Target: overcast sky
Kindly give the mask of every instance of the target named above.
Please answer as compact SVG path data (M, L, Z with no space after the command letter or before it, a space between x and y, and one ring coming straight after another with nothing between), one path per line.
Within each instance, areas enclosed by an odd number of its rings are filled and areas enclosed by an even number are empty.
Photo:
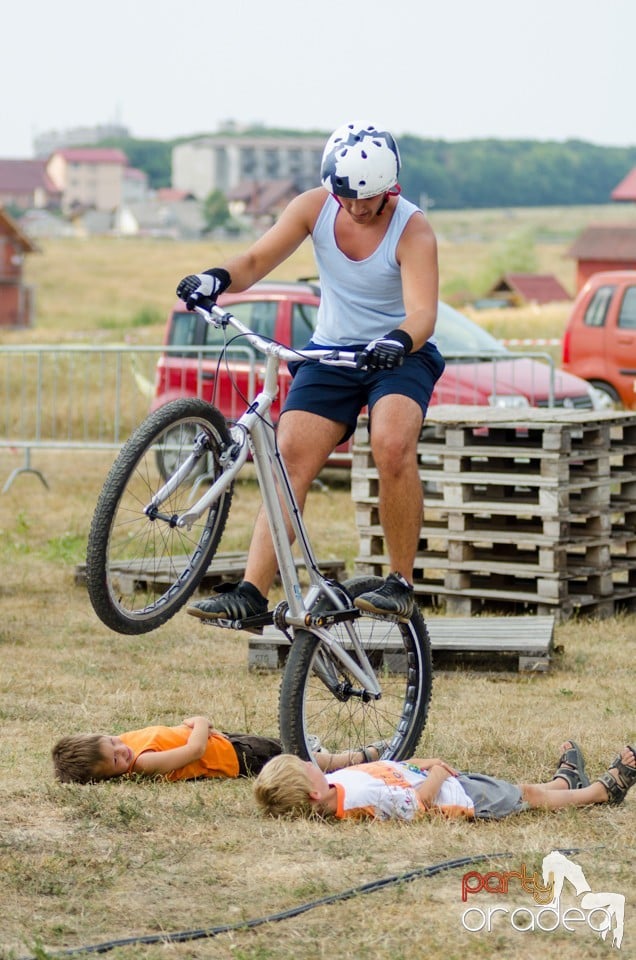
M224 120L327 132L349 119L372 122L400 133L452 140L493 137L551 140L580 139L603 145L636 146L636 0L301 0L40 0L8 0L3 9L0 67L0 158L33 156L33 135L51 130L118 121L135 137L165 139L215 131Z

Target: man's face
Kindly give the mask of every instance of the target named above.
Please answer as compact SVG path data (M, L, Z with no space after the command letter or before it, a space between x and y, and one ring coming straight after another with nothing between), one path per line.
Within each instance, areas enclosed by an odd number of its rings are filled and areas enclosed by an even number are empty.
M362 225L372 223L386 200L384 193L366 199L351 199L340 197L338 199L342 207L355 223Z

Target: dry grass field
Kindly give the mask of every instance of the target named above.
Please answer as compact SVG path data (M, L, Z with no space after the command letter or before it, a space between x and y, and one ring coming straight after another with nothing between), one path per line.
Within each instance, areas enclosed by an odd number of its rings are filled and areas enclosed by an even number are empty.
M52 778L50 746L62 733L92 730L115 733L155 721L173 723L195 713L206 713L221 727L276 735L279 675L247 671L246 637L203 626L182 612L157 631L138 638L115 635L98 621L73 573L84 556L92 510L112 455L42 452L33 456L50 483L48 490L32 475L21 476L0 499L0 716L0 959L49 958L98 944L119 960L237 958L241 960L312 960L344 953L358 960L407 960L427 954L449 960L485 957L575 960L612 956L636 957L636 789L620 808L598 807L559 813L532 812L504 822L467 824L433 820L413 825L267 821L256 812L249 781L178 783L115 781L91 786L59 785ZM633 699L636 616L622 615L604 620L576 618L556 627L557 654L548 673L525 676L512 664L437 664L431 709L419 752L516 781L550 778L562 739L572 736L584 746L591 775L604 770L622 743L636 739ZM38 285L39 323L26 337L37 340L138 338L155 343L162 322L144 324L134 318L162 316L172 301L175 280L192 269L212 264L225 253L208 245L105 241L48 244L29 263L30 278ZM492 884L505 872L540 872L543 857L553 849L573 849L591 888L625 895L625 933L620 950L594 932L586 920L551 930L525 929L538 908L513 876L507 894L478 893L462 903L462 876L469 870L493 874ZM347 481L330 472L323 487L311 492L306 514L318 556L343 557L350 565L356 553L356 532ZM233 504L227 550L246 545L258 496L248 475ZM466 930L480 918L476 910L462 923L467 906L485 911L495 905L508 909L494 916L491 929ZM22 460L22 453L0 449L0 484ZM293 277L312 272L307 250L279 276ZM481 262L488 259L486 228L465 217L479 241ZM423 868L466 858L479 858L428 877ZM442 249L462 245L448 218ZM565 885L561 909L579 905L573 888ZM342 899L337 896L376 883L376 889ZM520 313L513 321L526 329L534 317ZM288 915L249 927L250 921ZM19 337L2 333L3 343Z

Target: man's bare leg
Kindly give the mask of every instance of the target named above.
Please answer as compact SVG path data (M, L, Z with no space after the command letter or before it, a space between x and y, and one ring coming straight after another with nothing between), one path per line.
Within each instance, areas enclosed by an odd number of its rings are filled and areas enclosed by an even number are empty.
M346 429L344 425L313 414L300 411L289 411L280 418L277 435L278 443L300 511L304 509L307 492L333 450L339 443ZM244 578L255 586L266 597L277 572L277 562L265 509L261 508L257 517L249 549ZM292 536L291 526L286 518L288 536Z
M374 406L371 418L371 448L380 479L379 488L379 512L392 571L400 573L410 584L413 580L413 568L420 536L423 508L422 486L419 476L416 449L422 426L422 412L419 404L407 397L399 395L390 395L380 399Z

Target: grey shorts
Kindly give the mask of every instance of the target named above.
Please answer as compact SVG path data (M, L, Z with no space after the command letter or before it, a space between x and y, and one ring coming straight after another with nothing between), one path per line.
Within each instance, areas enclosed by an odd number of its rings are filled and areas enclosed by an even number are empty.
M466 794L472 799L475 809L475 817L481 819L501 819L528 809L528 803L522 799L520 788L514 784L482 774L474 773L460 773L458 779Z
M368 405L370 415L374 405L382 396L395 394L407 396L419 404L424 418L435 384L444 370L445 363L435 344L426 343L422 348L406 356L403 365L391 370L369 371L343 367L334 367L309 361L291 362L289 367L293 380L282 411L297 410L309 412L346 425L345 432L340 442L347 440L354 432L360 411ZM306 349L326 349L310 341ZM365 345L353 345L346 350L361 351Z

